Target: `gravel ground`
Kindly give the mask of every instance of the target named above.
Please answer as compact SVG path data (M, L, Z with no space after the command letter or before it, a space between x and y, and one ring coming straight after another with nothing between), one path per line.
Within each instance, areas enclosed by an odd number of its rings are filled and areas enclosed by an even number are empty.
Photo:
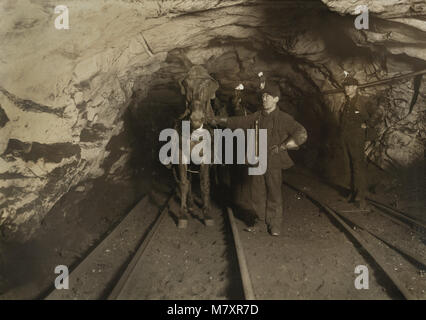
M283 185L284 213L281 237L271 237L261 223L255 233L244 232L244 223L237 219L237 225L244 248L255 292L257 299L400 299L401 295L389 283L371 259L321 210L301 194ZM62 264L75 266L131 208L143 190L148 191L151 185L147 183L137 188L129 183L106 183L102 181L94 182L83 191L73 190L56 205L44 223L42 230L34 240L23 245L3 245L2 252L0 299L31 299L41 297L57 275L52 274L55 265ZM199 211L189 220L188 229L176 229L175 213L179 207L178 201L173 201L169 212L141 261L142 269L135 273L132 286L125 295L132 299L242 299L243 294L232 234L225 212L217 203L213 205L212 214L215 220L214 227L206 227L198 217ZM383 236L419 254L424 256L424 242L379 215L349 212L353 219ZM354 285L356 268L360 264L369 268L369 290L357 290ZM336 190L317 187L317 191L330 203L342 209L353 210L341 202L342 197ZM317 182L299 172L289 171L307 188L315 188ZM389 255L389 263L400 263ZM420 275L417 282L420 287L424 278ZM157 185L166 180L157 179Z

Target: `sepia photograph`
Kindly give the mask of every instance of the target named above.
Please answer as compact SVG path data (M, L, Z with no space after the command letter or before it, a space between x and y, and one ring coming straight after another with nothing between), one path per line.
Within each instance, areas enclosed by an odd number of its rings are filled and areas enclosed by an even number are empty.
M149 309L158 300L153 314L174 319L242 315L263 318L281 303L297 300L426 300L426 0L0 0L0 300L137 300Z

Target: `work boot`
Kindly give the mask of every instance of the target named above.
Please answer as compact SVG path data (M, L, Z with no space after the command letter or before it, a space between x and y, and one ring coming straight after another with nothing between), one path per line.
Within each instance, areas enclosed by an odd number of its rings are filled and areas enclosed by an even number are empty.
M269 231L272 236L278 236L280 235L280 231L278 227L274 226L273 226L269 228Z
M256 223L254 224L250 224L243 229L244 231L254 233L260 233L267 232L267 225L263 223Z
M251 227L246 227L245 226L244 231L252 233L255 233L256 232L256 228L253 226Z
M252 233L256 233L260 230L259 229L257 225L253 225L251 226L246 227L245 226L244 231Z

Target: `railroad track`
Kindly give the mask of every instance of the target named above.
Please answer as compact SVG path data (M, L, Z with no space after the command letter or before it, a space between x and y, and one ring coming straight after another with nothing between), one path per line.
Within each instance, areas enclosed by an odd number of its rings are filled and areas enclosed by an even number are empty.
M123 269L123 265L127 265L139 246L144 242L151 228L155 223L160 209L168 197L167 192L158 193L154 192L149 195L145 195L120 221L116 223L102 239L76 264L69 267L69 290L56 290L54 286L48 289L45 294L41 297L48 300L84 300L105 299L117 277L122 275Z
M135 298L134 294L137 290L135 287L135 279L139 278L137 273L143 270L143 258L149 247L154 246L155 248L154 240L159 234L164 223L164 221L169 212L169 209L173 201L173 196L171 196L158 217L154 225L149 232L149 233L136 252L115 286L107 298L109 300L115 300ZM233 246L235 249L235 253L237 257L241 280L241 284L245 299L254 301L255 297L251 281L250 276L246 261L243 247L239 238L238 228L236 226L232 210L228 206L227 211L227 216L232 232Z
M170 197L166 204L157 218L152 228L150 229L148 234L137 250L124 272L110 294L107 299L110 300L114 300L118 299L122 296L126 286L140 260L149 244L150 244L154 236L156 235L161 224L167 214L168 210L168 205L173 197Z
M378 209L376 212L390 219L394 222L402 226L407 227L416 232L421 234L426 235L426 224L411 217L407 214L391 207L376 200L367 197L367 201L372 205Z
M406 299L425 299L424 293L413 292L406 282L407 277L417 276L426 270L425 262L422 256L409 248L403 247L362 224L352 219L342 212L332 207L313 194L297 186L286 181L286 185L304 195L317 206L327 213L332 220L339 225L344 232L350 235L360 248L366 252L374 261L379 270L401 294ZM168 216L174 200L172 196L167 196L165 201L159 207L159 213L153 222L135 251L122 267L116 272L107 289L97 296L60 295L57 290L50 294L47 299L97 298L110 300L123 299L142 299L150 295L139 295L142 286L149 287L149 275L145 275L152 266L154 262L146 262L156 256L161 256L160 249L156 248L157 242L167 233L171 239L170 244L181 237L183 244L191 238L195 231L186 229L179 231ZM253 285L251 272L247 260L243 242L240 238L239 228L232 211L228 206L223 220L224 226L221 230L215 230L212 238L228 237L221 247L220 252L226 245L231 252L228 256L228 260L234 260L238 272L234 272L234 286L241 290L240 295L233 298L257 299L256 289ZM422 233L425 225L399 212L395 212L390 208L370 198L371 203L378 209L376 213L387 218L405 228ZM391 253L397 256L397 261L406 261L403 270L396 271L385 257ZM82 264L92 269L90 260L98 260L90 256L96 256L96 248ZM146 196L137 206L141 214L148 201ZM194 221L193 225L198 225L200 232L208 232L209 228L202 226L198 221ZM110 245L101 242L99 251L104 252ZM197 245L189 244L185 247L189 253ZM180 262L176 258L169 262L178 266ZM154 261L160 265L169 260ZM183 252L182 248L178 247L176 252ZM204 273L194 269L193 273ZM197 254L189 254L188 257L193 257ZM110 234L122 232L115 230ZM211 253L215 255L219 257L220 253ZM169 284L167 279L163 285ZM119 224L115 229L121 229ZM104 242L109 242L107 237ZM69 276L72 280L73 273ZM197 239L201 241L205 241L201 238ZM197 292L193 296L198 297ZM124 219L122 223L127 223Z
M107 237L94 248L80 264L70 273L69 280L71 290L56 290L52 288L45 299L49 300L92 299L106 299L110 300L133 299L142 299L146 292L141 292L141 296L137 293L141 289L139 284L146 281L140 276L149 271L147 267L155 262L147 263L146 259L151 259L150 251L160 251L155 247L165 233L170 235L172 230L177 233L171 238L177 239L182 238L182 242L188 241L194 231L191 226L198 228L200 232L207 232L213 228L204 226L196 219L190 219L188 228L183 230L177 229L175 224L169 216L172 206L177 204L173 196L162 197L166 198L162 203L155 206L159 212L154 219L150 219L150 225L133 251L127 259L120 259L121 266L107 266L106 270L97 269L98 267L108 265L105 252L111 252L111 248L116 246L117 239L120 238L120 242L125 242L129 240L123 237L134 223L141 225L136 220L145 213L144 209L149 205L149 195L146 195L124 219L117 225L113 229ZM235 260L235 270L231 271L236 293L232 293L231 297L225 297L221 298L254 299L254 295L243 250L233 216L232 210L228 208L227 213L223 218L224 225L223 230L218 227L214 232L220 231L213 237L226 239L226 245L231 252L225 260ZM196 246L190 244L186 247L181 248L177 250L181 253L187 247L189 255ZM215 251L221 251L216 256L222 255L224 245ZM137 234L137 230L132 229L133 233ZM196 239L196 241L204 241L204 239ZM99 281L103 275L105 279ZM127 247L123 250L132 250ZM136 241L131 237L132 242ZM101 291L100 286L104 286Z
M336 223L360 245L374 261L382 273L389 279L402 295L405 299L410 300L425 299L426 280L424 278L426 268L424 256L413 251L408 248L403 248L393 241L378 234L369 228L350 217L341 210L332 207L318 196L293 182L286 181L285 184L292 189L304 195L315 204L326 212L335 223ZM424 224L411 218L402 212L393 209L384 204L372 199L367 199L376 208L373 212L389 219L393 222L413 232L424 234L425 228ZM397 254L397 261L404 261L402 270L400 270L387 260L387 256ZM417 293L407 282L407 278L415 279L419 279L423 284Z
M411 264L413 268L406 268L403 274L409 274L415 272L420 272L426 269L423 258L415 253L401 247L391 241L384 238L365 227L353 221L342 213L334 210L322 201L291 185L289 186L304 194L319 207L327 212L346 232L350 234L361 247L361 250L365 250L382 272L405 299L413 300L423 298L421 295L411 292L406 285L389 265L383 257L383 250L392 250ZM233 245L238 259L238 263L240 279L245 299L250 300L256 300L255 288L253 286L249 266L246 259L246 255L243 244L240 238L239 229L236 222L231 208L227 207L226 210L232 232ZM163 210L151 232L151 234L141 246L130 263L112 292L107 299L119 299L128 298L125 293L127 284L133 285L132 274L135 270L140 270L137 266L140 262L146 249L151 243L161 226L161 224L168 211L166 206ZM386 249L380 246L371 239L379 241Z

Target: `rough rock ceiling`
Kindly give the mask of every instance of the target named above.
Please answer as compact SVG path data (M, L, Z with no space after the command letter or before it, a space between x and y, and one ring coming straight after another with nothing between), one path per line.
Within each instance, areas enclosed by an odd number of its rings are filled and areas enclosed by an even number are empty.
M294 109L298 109L298 97L338 87L344 77L343 70L349 70L362 82L381 79L415 70L417 65L424 66L426 47L425 1L257 1L253 0L191 1L73 0L60 3L69 7L70 30L58 30L54 28L56 1L9 0L0 3L0 37L1 41L0 60L0 225L4 236L19 230L28 238L43 217L64 193L83 180L109 173L111 169L102 165L110 153L106 147L112 136L119 135L123 128L122 116L137 91L138 102L157 90L174 100L173 83L185 70L183 63L186 59L195 64L205 64L218 78L224 91L229 90L240 81L251 82L256 71L264 71L281 83L284 94ZM378 105L385 120L380 127L381 136L369 152L370 158L383 167L393 162L408 164L421 156L424 149L424 107L426 98L423 89L416 107L409 116L405 111L414 91L412 82L408 82L379 89L384 99ZM360 31L353 28L354 7L367 3L371 13L371 29ZM330 96L315 101L315 114L338 110L342 100L341 96ZM267 50L283 57L282 61L262 56ZM115 170L126 158L120 157L120 163L112 166ZM366 93L375 96L378 92L373 90Z

